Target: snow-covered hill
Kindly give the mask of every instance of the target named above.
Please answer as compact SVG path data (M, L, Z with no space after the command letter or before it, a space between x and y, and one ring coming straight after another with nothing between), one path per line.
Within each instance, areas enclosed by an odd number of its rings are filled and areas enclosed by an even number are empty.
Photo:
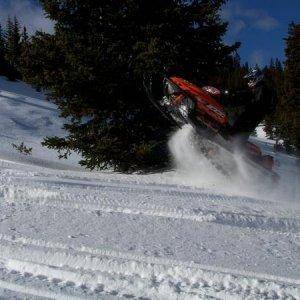
M7 81L4 77L0 77L0 142L0 157L6 160L6 158L19 161L25 161L50 167L63 168L67 165L74 166L79 159L74 154L69 161L57 161L57 152L48 150L41 146L41 142L45 136L51 136L58 135L62 136L66 133L61 129L64 121L58 117L58 113L56 107L51 103L45 100L45 96L41 93L38 93L29 86L21 82L13 82ZM28 157L18 155L16 150L12 149L12 143L18 145L24 141L25 146L33 148L32 156Z
M261 186L257 185L249 187L237 180L233 182L221 176L199 155L197 165L191 166L190 155L195 155L183 139L190 133L188 128L176 133L170 142L175 162L180 158L184 163L177 166L175 171L161 174L141 175L126 175L109 172L87 172L77 165L78 157L74 155L69 161L58 161L55 153L40 146L40 142L45 135L64 135L55 106L45 101L43 96L22 83L9 83L0 77L0 298L92 299L128 298L141 299L300 299L300 239L299 170L294 157L275 153L277 160L276 168L283 177L278 187ZM11 142L22 143L33 148L32 156L21 155L11 146ZM273 152L270 142L256 138L266 152Z

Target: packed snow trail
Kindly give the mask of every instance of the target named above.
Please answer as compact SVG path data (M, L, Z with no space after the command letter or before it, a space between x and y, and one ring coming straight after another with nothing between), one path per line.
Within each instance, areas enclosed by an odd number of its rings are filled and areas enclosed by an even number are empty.
M105 294L130 295L137 297L166 297L170 298L207 295L224 298L235 295L241 298L248 296L260 298L270 295L297 297L299 281L299 251L299 235L300 223L294 205L274 204L271 209L268 202L254 199L212 194L196 189L159 184L154 175L151 182L135 182L138 176L134 176L132 182L130 176L103 174L97 179L96 174L70 171L56 171L56 175L44 168L28 166L14 163L14 171L7 161L1 172L1 205L0 254L4 276L11 271L25 286L35 289L39 278L50 283L52 293L56 292L55 285L68 295L81 296L84 291L92 296ZM74 283L74 290L70 291L70 282ZM84 287L82 292L78 287Z
M188 169L178 165L176 171L159 174L141 175L126 175L110 172L88 172L75 165L78 156L73 156L71 161L57 161L53 152L43 149L39 144L45 134L64 134L54 105L32 97L34 92L20 82L14 95L13 84L9 89L9 100L4 89L7 83L0 79L0 121L1 130L0 157L0 297L39 299L43 297L53 299L111 299L118 298L151 299L300 299L300 232L299 203L293 195L299 195L296 185L292 185L293 191L281 201L265 193L258 195L259 189L248 189L223 177L213 177L218 174L204 160L198 159L198 168ZM185 129L173 136L173 142L187 154L191 154L185 139L189 133L189 129ZM33 147L33 156L21 155L11 148L10 141L21 142ZM297 169L292 162L294 158L281 154L281 168L287 168L294 176L298 176ZM51 122L49 133L44 122L47 117ZM267 151L272 149L268 144L264 144Z

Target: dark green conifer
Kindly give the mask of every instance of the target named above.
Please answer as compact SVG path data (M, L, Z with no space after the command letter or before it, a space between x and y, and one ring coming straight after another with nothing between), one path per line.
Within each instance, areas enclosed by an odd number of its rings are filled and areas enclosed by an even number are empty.
M278 96L278 103L276 112L266 119L266 133L272 138L278 140L283 140L286 148L289 152L293 152L296 150L300 151L300 24L296 24L292 23L289 27L288 36L286 40L286 51L285 49L286 56L285 69L277 58L275 62L275 68L272 70L268 69L268 74L271 79L270 83L276 91Z
M286 47L285 51L286 55L285 82L285 96L282 100L282 103L286 108L282 116L282 118L285 124L284 128L289 128L286 134L286 140L287 144L293 145L300 151L300 24L296 24L292 23L289 27L288 36L286 40Z
M41 2L47 14L56 23L54 35L39 33L32 38L29 55L25 55L23 62L24 75L27 80L35 85L50 91L50 99L58 105L62 116L70 118L65 126L69 134L66 138L47 138L44 144L62 152L73 150L83 155L82 164L90 168L111 166L119 170L128 171L151 168L164 165L167 160L166 142L171 128L149 102L144 90L143 81L150 78L160 85L164 75L174 75L183 76L190 80L207 82L219 75L221 71L232 63L231 52L238 47L223 45L222 37L226 31L227 24L221 21L218 12L225 0L199 1L145 0L100 1L88 0L70 1L42 0Z
M14 17L14 18L13 22L9 16L7 20L6 35L6 49L5 58L8 64L9 68L7 76L9 79L14 80L18 78L20 78L20 74L19 70L21 51L20 30L20 26L17 17Z
M28 35L26 26L24 26L21 34L21 42L22 46L27 45L28 45L29 41L29 37Z
M0 23L0 75L5 75L6 73L6 68L5 53L6 48L5 41L5 35L1 25Z

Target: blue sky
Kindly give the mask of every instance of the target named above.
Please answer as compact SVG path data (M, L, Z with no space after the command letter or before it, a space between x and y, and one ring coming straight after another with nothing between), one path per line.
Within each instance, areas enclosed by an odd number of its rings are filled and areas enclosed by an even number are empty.
M49 19L45 18L43 11L38 2L38 0L0 0L0 20L2 24L6 21L8 15L13 16L11 17L17 16L22 26L25 25L29 33L33 33L37 30L43 30L48 32L52 32L53 28L53 23Z
M221 14L223 19L229 21L229 30L225 37L225 42L230 43L237 41L243 42L239 52L243 62L247 61L251 64L256 64L263 65L268 63L272 57L284 60L284 51L285 43L283 39L287 36L288 24L293 21L300 23L300 0L230 0L224 7Z
M229 30L224 39L226 43L231 43L238 41L243 42L239 52L243 62L247 61L251 64L258 64L263 65L268 63L272 57L284 60L284 39L287 34L288 25L291 21L300 22L300 0L229 0L222 10L221 14L223 19L229 22ZM41 8L38 4L38 0L0 0L0 20L5 20L8 14L12 16L17 15L22 24L26 25L30 33L41 29L50 33L53 29L53 25L51 21L46 19Z

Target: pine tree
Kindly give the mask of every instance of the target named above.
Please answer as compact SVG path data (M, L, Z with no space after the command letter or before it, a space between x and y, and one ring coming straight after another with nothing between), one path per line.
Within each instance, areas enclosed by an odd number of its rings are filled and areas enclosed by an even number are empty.
M6 71L5 51L5 39L4 32L0 23L0 75L5 75Z
M269 65L264 68L265 77L267 82L268 88L272 93L270 96L274 97L276 100L276 108L274 112L266 117L264 121L265 127L265 131L268 137L271 139L279 140L280 133L279 118L279 113L278 115L281 100L283 96L284 76L284 72L281 63L279 59L274 60L272 59Z
M28 35L26 26L24 26L21 34L21 42L22 46L27 45L28 45L29 41L29 37Z
M45 142L46 146L61 151L63 156L73 150L83 155L82 164L90 168L112 166L116 169L126 171L163 166L167 160L166 143L171 127L150 104L144 90L143 82L150 78L160 86L164 75L178 75L194 81L203 81L208 82L217 76L232 63L231 53L238 45L229 46L223 45L222 38L228 26L219 19L218 11L225 1L221 0L201 1L148 0L142 1L125 0L119 1L66 0L59 3L55 0L41 0L46 13L56 22L54 35L38 33L33 37L28 55L24 55L22 62L25 79L41 88L51 91L49 98L57 104L63 117L69 117L70 122L64 126L70 134L65 138L48 138Z
M269 66L269 69L274 70L275 69L275 65L274 60L275 59L271 58Z
M285 128L289 128L286 133L285 139L287 143L295 146L300 151L300 24L296 24L292 23L289 27L288 36L286 40L286 47L285 51L286 55L285 83L285 96L283 99L282 103L286 108L286 109L282 116L283 122L285 124Z
M17 78L20 78L19 67L21 52L21 45L20 26L17 18L15 17L14 16L14 21L12 21L9 16L7 20L6 41L6 52L5 57L9 66L9 73L8 75L9 79L13 80Z
M21 35L21 51L20 65L19 67L21 72L22 70L22 57L27 55L29 50L30 42L30 40L27 31L27 29L24 25Z
M1 58L4 57L5 51L5 38L3 30L1 24L0 25L0 56Z
M283 71L283 69L282 62L277 58L275 61L275 68L279 71Z
M288 36L286 40L286 56L285 69L277 58L275 62L275 68L272 70L268 69L268 74L271 79L270 83L276 90L278 97L277 111L266 119L266 131L269 137L278 140L280 139L284 141L284 145L289 152L292 152L297 149L300 150L300 71L300 24L297 25L293 23L289 26Z

